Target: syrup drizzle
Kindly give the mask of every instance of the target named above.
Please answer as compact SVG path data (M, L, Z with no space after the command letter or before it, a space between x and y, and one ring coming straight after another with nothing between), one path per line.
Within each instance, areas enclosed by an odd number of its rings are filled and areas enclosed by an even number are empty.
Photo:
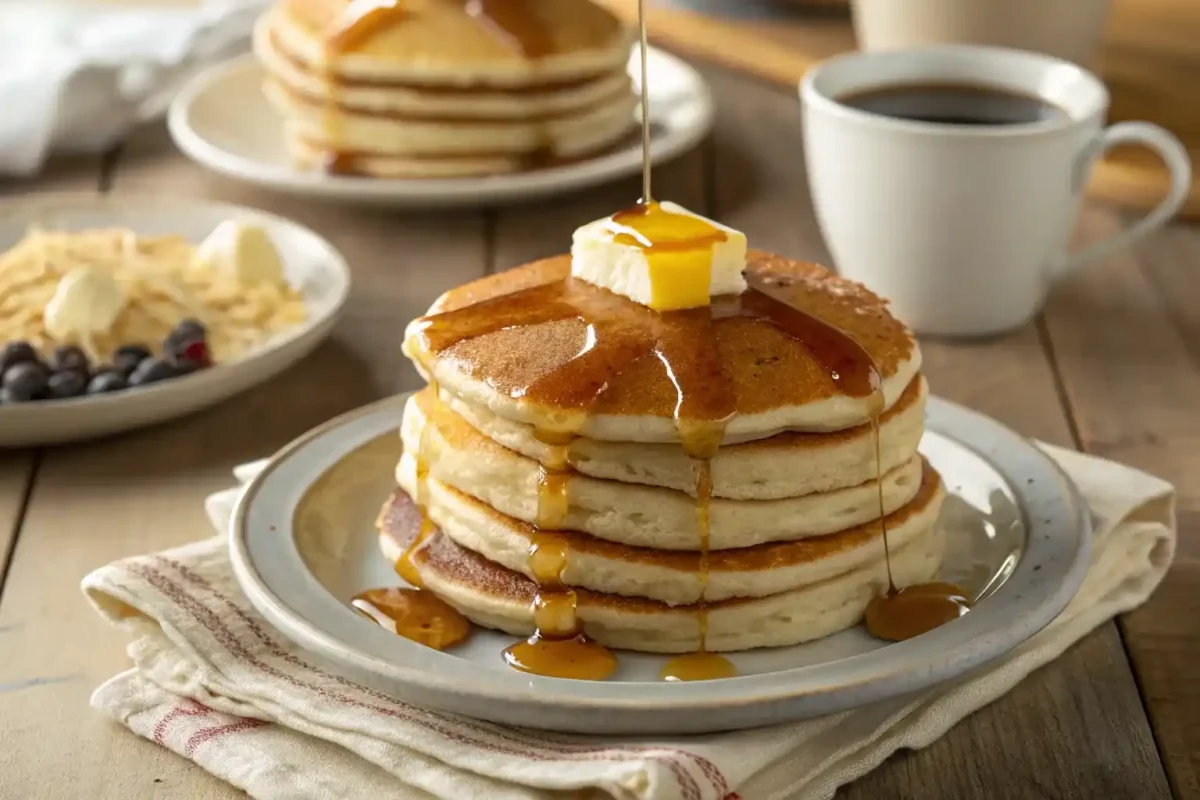
M844 331L801 312L797 314L785 314L783 323L776 316L776 324L808 348L816 360L822 364L842 394L867 399L876 474L878 520L886 570L887 586L885 593L872 599L865 614L868 631L877 638L896 641L924 633L968 611L971 603L962 588L943 582L929 582L898 589L895 583L887 527L883 493L880 430L880 420L885 405L880 371L868 352ZM758 291L758 297L767 298L785 308L795 309L777 283L748 275L747 282ZM754 303L754 294L747 298Z
M619 244L639 247L652 262L658 254L706 251L713 245L728 240L726 232L697 217L668 212L655 201L643 198L637 205L614 214L608 219L608 227L615 235L613 241Z
M853 337L802 308L803 297L784 282L748 271L748 290L738 297L715 298L711 307L659 314L570 278L534 287L428 318L422 324L423 350L435 355L466 339L510 327L534 325L571 318L587 324L587 347L572 359L515 393L533 402L577 411L574 431L586 416L586 410L615 376L630 364L649 356L658 359L677 391L675 416L681 442L693 460L696 478L697 522L700 555L698 577L703 589L708 579L708 529L712 458L737 405L728 379L722 370L718 342L723 321L746 317L772 324L812 355L838 394L867 401L876 465L880 536L889 572L891 567L880 475L879 417L884 409L880 373L869 354ZM906 602L897 613L886 598L914 592L913 586L899 593L890 579L886 596L877 601L870 617L873 633L880 619L895 612L905 619L931 604ZM543 488L539 490L539 511L548 524L545 496L557 494L555 466L566 464L565 450L545 458ZM702 599L697 605L698 628L707 632L707 610ZM702 646L700 653L682 657L711 665L713 657ZM962 606L960 589L948 593L946 603L956 609ZM669 672L696 676L686 662L671 665ZM567 447L571 433L558 433L559 447ZM722 674L723 668L703 670L700 674ZM643 315L641 321L629 322L633 315ZM542 431L542 440L553 438Z
M639 29L640 57L640 92L642 151L642 175L643 181L642 204L648 207L653 202L652 185L652 167L650 141L650 124L648 82L648 56L647 27L645 17L644 0L638 0L637 12Z
M389 587L367 590L354 597L350 604L358 611L392 632L437 650L445 650L464 641L472 629L468 620L431 592L404 587Z
M321 83L325 100L321 106L320 127L325 143L331 148L324 159L323 168L326 173L350 175L361 173L355 154L339 147L345 140L345 116L341 107L340 83L337 74L337 62L346 54L359 49L380 31L397 23L408 14L402 0L353 0L324 37L321 60L316 70L316 76Z
M569 545L560 533L538 530L531 539L528 564L538 587L532 606L536 630L533 636L506 649L503 653L504 660L513 668L523 672L553 677L592 680L604 680L617 668L616 657L606 648L583 635L576 613L577 599L575 591L563 582L562 575L567 565Z
M424 583L413 560L414 555L425 543L433 533L434 526L427 512L428 497L429 445L430 433L434 428L441 408L440 391L437 382L430 380L430 387L433 400L430 406L431 418L422 430L415 459L416 480L414 502L421 512L421 523L418 532L395 563L395 571L414 588L424 588Z
M890 588L888 593L875 597L867 607L865 616L867 628L875 637L890 641L900 641L920 635L967 613L971 607L970 597L958 586L944 582L934 581L908 586L900 589Z
M428 452L429 433L434 427L441 408L437 381L430 381L433 398L431 409L432 417L423 428L416 455L416 485L413 500L420 510L421 520L419 530L395 563L395 571L413 588L393 587L368 590L357 595L350 601L353 607L388 630L438 650L443 650L463 642L471 630L470 623L461 613L424 588L424 584L414 560L415 555L436 530L427 513L429 461Z
M533 14L527 0L468 0L465 7L468 14L479 20L498 38L527 59L539 59L554 51L554 42L547 27Z

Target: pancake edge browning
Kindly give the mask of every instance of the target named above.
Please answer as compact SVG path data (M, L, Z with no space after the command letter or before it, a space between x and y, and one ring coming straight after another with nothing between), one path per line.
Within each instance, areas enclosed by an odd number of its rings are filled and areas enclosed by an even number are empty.
M868 601L887 587L886 572L882 558L864 566L800 588L763 597L730 599L708 604L707 650L722 652L791 645L827 636L859 623ZM412 560L426 587L479 625L521 637L534 632L530 605L537 587L533 581L457 544L438 530L412 554ZM577 613L586 634L609 647L647 652L678 653L694 651L700 647L698 607L690 605L671 606L650 599L612 595L577 588ZM892 568L898 585L909 585L933 578L941 564L945 535L938 525L931 525L927 532L892 553ZM400 491L391 497L380 516L380 544L386 556L395 561L420 525L420 510Z

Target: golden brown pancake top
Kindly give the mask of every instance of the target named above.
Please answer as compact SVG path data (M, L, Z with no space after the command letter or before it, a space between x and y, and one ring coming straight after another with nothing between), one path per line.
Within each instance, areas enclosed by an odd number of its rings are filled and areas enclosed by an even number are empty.
M587 51L601 51L621 46L628 40L625 26L608 10L587 0L394 0L381 0L375 19L357 23L367 29L346 38L343 52L365 55L381 62L435 66L484 62L513 62ZM369 4L347 0L279 0L278 11L315 41L326 43L355 19L354 13Z
M604 386L589 411L594 414L673 417L679 396L671 376L652 347L628 347L593 375L574 368L598 327L544 303L548 321L504 325L503 320L537 319L538 309L518 309L511 296L532 298L551 293L533 287L568 286L572 304L586 305L626 338L652 343L662 341L659 329L684 318L667 315L689 314L711 340L717 367L722 374L711 379L727 381L736 414L744 415L815 402L843 394L829 370L807 346L767 319L725 314L739 298L714 298L709 329L707 309L660 314L628 299L569 277L570 257L563 254L465 284L444 294L420 322L433 331L470 312L458 311L483 302L477 316L498 320L491 329L440 349L432 339L418 345L419 358L428 365L437 361L491 386L496 392L533 401L529 387L551 385L559 374L563 392L585 391L588 379ZM915 343L909 330L888 312L886 302L859 284L841 278L821 266L752 250L747 259L747 273L772 280L792 305L850 335L868 353L886 380L914 355ZM568 398L557 399L543 391L536 404L548 408L575 408ZM685 347L696 338L683 337ZM596 338L603 344L603 330Z

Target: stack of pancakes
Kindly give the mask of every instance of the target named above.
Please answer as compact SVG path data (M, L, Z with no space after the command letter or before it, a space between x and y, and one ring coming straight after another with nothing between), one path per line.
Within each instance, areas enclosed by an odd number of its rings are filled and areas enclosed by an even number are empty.
M404 350L433 385L408 400L401 430L405 451L396 471L399 486L380 518L382 548L390 559L406 558L425 586L477 624L519 635L533 633L532 602L538 591L529 551L545 526L548 470L554 473L557 535L567 551L560 580L575 590L578 618L586 635L608 646L650 652L729 651L797 643L833 633L860 622L868 601L888 587L870 398L846 396L811 349L766 320L702 311L719 361L719 371L706 379L727 381L737 408L706 468L711 480L707 542L701 533L696 463L681 447L684 353L665 358L662 340L643 354L630 350L605 360L605 343L655 323L656 313L602 289L569 278L570 258L564 255L498 274L450 291L407 330ZM944 542L935 521L944 494L939 476L918 453L927 394L916 341L872 293L814 265L751 251L746 270L786 286L806 311L853 336L878 367L885 410L878 415L883 505L894 580L900 586L929 580L940 566ZM429 332L464 322L476 332L444 347ZM581 391L591 398L568 440L544 436L575 416ZM537 289L564 282L576 315ZM414 549L424 513L432 524ZM554 392L546 390L559 376L568 378ZM528 308L509 300L528 296Z
M596 154L627 136L634 123L636 101L626 69L632 39L628 30L609 12L587 0L281 0L258 21L254 47L266 71L265 94L284 117L287 150L298 166L385 177L445 177L503 173Z

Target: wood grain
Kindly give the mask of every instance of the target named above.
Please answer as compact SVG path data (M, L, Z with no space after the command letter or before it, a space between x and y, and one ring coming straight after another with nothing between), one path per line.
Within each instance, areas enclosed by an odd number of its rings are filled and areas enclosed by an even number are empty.
M1166 128L1181 139L1190 152L1193 162L1193 182L1182 213L1193 219L1200 216L1200 106L1193 102L1197 75L1200 71L1200 10L1191 0L1115 0L1108 26L1101 70L1112 96L1110 120L1150 120ZM1169 175L1157 156L1144 148L1130 147L1116 150L1097 166L1089 190L1097 196L1137 208L1151 208L1166 196L1170 183Z
M12 451L0 451L0 593L3 589L9 561L15 543L28 489L34 477L37 454L34 450ZM96 191L100 187L102 158L87 156L52 160L43 171L36 177L0 180L0 214L10 205L26 202L34 191ZM0 637L5 632L0 626ZM0 652L4 651L0 640Z
M87 707L94 686L126 667L126 635L101 624L82 599L77 585L87 571L122 556L153 551L200 538L212 532L202 510L204 496L231 483L230 468L241 461L266 455L315 424L382 395L415 386L417 378L399 352L403 326L443 290L483 274L487 249L483 219L478 213L404 218L393 213L316 204L245 189L204 174L171 149L161 128L136 134L119 159L112 177L114 192L140 192L214 198L262 207L314 225L348 256L354 276L353 296L331 342L269 384L196 416L111 440L49 451L45 456L13 563L12 576L0 607L0 624L17 626L3 636L0 683L29 677L62 678L62 682L0 695L0 797L158 797L199 798L235 797L238 793L174 755L139 740ZM48 747L45 731L72 731ZM56 776L52 796L45 792L48 775Z
M853 46L853 37L843 16L804 18L803 24L797 24L798 15L789 17L786 26L771 21L719 18L684 9L665 7L648 3L646 9L648 34L654 42L682 53L716 63L765 80L794 85L810 67L823 58ZM599 0L631 24L637 20L637 0Z
M1200 389L1196 357L1200 350L1200 291L1196 286L1195 268L1200 261L1200 241L1193 230L1171 230L1132 253L1124 253L1083 269L1060 285L1045 310L1045 324L1082 445L1088 451L1135 466L1173 481L1178 490L1180 517L1179 546L1174 566L1152 599L1122 621L1125 639L1167 771L1178 797L1200 797L1200 652L1200 598L1195 590L1200 581ZM1084 218L1082 239L1097 240L1116 230L1122 222L1110 212L1094 211Z
M981 797L1025 800L1029 797L1163 799L1170 796L1142 706L1115 626L1111 622L1031 677L1005 697L962 721L950 734L924 750L895 755L887 766L844 788L838 796L850 800L915 796L927 800ZM799 155L800 120L794 96L711 69L704 72L723 102L715 137L716 208L722 221L744 230L754 243L792 255L829 262L812 216ZM1035 329L1031 326L1009 337L968 346L923 341L926 373L935 392L988 414L1026 434L1070 446L1071 433L1055 390L1053 375Z
M14 545L24 508L27 491L34 474L35 453L31 451L14 451L0 456L0 592L2 592L13 545ZM4 630L0 629L0 638Z

